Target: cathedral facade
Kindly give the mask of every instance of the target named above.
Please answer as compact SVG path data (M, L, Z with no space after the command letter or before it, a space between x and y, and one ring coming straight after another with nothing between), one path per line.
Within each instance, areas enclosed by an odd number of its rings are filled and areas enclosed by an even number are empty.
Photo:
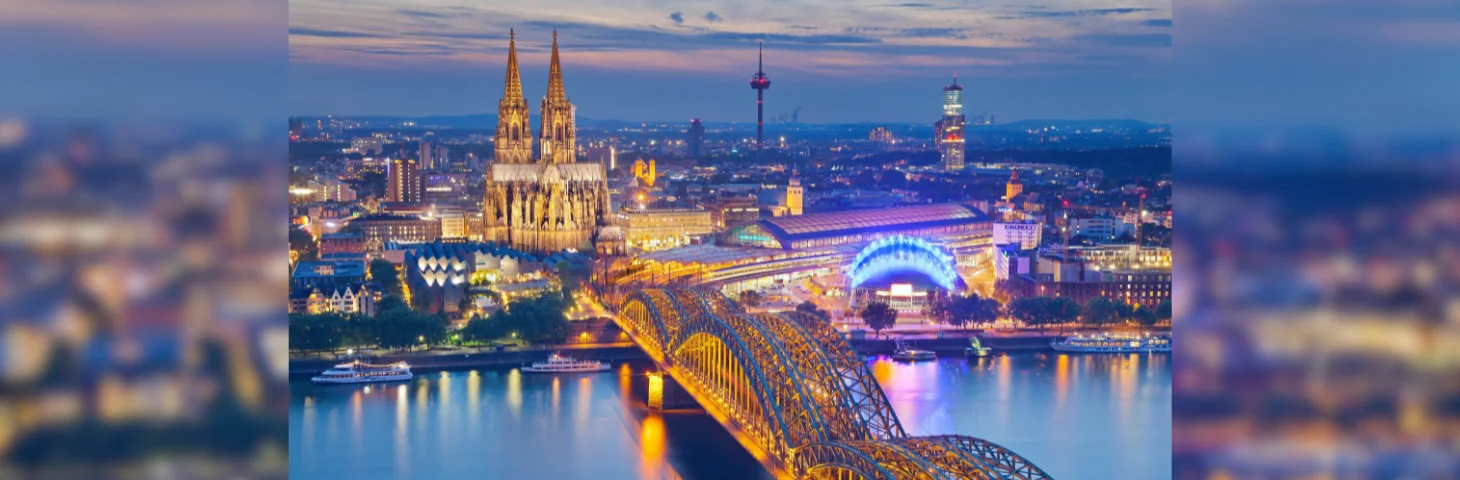
M499 103L498 122L495 139L495 160L486 173L486 189L483 205L484 240L508 245L521 251L544 253L568 249L591 250L598 228L607 225L610 202L604 168L597 162L577 163L573 106L568 100L563 83L555 31L551 57L549 85L541 105L537 155L535 160L527 103L523 95L516 55L514 31L509 44L507 76L504 95Z

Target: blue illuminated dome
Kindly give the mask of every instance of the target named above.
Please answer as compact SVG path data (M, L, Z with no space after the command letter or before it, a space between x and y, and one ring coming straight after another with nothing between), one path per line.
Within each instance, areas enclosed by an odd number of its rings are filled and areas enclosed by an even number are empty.
M899 235L880 239L863 248L848 267L851 288L857 288L865 284L878 285L899 281L919 280L923 279L945 290L958 291L963 281L956 272L954 258L943 248L924 239Z

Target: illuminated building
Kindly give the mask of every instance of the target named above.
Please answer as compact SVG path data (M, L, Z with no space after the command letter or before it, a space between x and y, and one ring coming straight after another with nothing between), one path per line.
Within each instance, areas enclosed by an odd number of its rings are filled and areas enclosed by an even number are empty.
M876 301L884 302L900 312L921 312L929 305L932 298L966 288L956 269L953 255L941 246L919 238L896 235L878 239L860 250L847 267L848 282L851 292L851 306L855 307Z
M609 197L604 166L595 162L577 163L573 107L566 95L561 71L556 35L554 31L548 90L542 102L539 160L533 163L526 102L523 96L515 50L515 38L510 40L506 87L499 109L496 139L497 159L487 172L485 197L483 203L483 237L486 241L504 244L523 251L540 252L592 248L594 235L599 227L606 224Z
M362 235L357 233L330 233L319 236L319 252L322 257L335 254L364 254L364 239Z
M763 93L770 87L771 83L767 76L763 73L763 46L762 44L758 58L758 70L750 82L751 88L757 91L757 124L756 149L759 150L763 147Z
M362 284L339 287L309 287L292 289L289 298L289 313L301 313L315 315L327 313L354 314L373 316L376 312L377 302L382 293L378 290L373 290Z
M405 272L405 280L413 295L421 295L430 311L458 312L460 300L472 290L487 289L503 292L514 292L548 286L554 270L560 262L587 262L586 257L580 254L557 253L543 256L522 252L499 244L474 242L433 242L410 246L405 247L402 265Z
M991 234L992 219L976 208L963 204L948 203L876 209L828 212L765 219L728 229L719 243L727 245L793 250L861 244L892 235L904 235L938 240L945 245L958 246L987 245Z
M360 137L352 140L351 148L354 153L358 153L366 157L370 157L379 155L383 152L382 139L378 137Z
M687 141L688 145L688 155L692 158L697 158L703 156L703 148L705 129L699 118L692 118L690 124Z
M1019 194L1023 192L1023 186L1018 174L1017 166L1011 169L1011 176L1006 185L1006 194L1005 199L1012 202Z
M1013 244L1024 250L1037 249L1041 241L1043 226L1034 222L1022 222L1018 223L993 223L992 243L997 246Z
M618 212L619 224L624 229L626 244L631 248L643 251L651 251L689 244L694 239L711 234L713 230L710 212L700 208L652 208L650 209L626 209Z
M392 159L387 175L388 179L387 194L389 201L401 203L418 203L422 201L421 182L419 171L419 165L415 159Z
M441 223L441 237L445 239L462 238L466 238L468 234L467 220L465 214L459 211L447 211L437 215Z
M944 88L943 103L943 116L935 126L935 135L942 158L942 162L945 170L952 171L960 170L964 167L965 135L965 118L962 112L962 88L958 83L955 75L953 84Z
M651 159L647 164L641 159L635 161L633 169L633 175L639 181L641 185L648 187L653 187L657 176L655 161Z
M289 131L291 140L297 141L301 138L304 128L304 124L302 119L291 117L289 120Z
M884 126L878 126L869 133L869 140L874 143L885 145L890 145L894 143L894 138L891 132Z
M402 242L409 243L434 241L442 237L442 223L438 220L428 220L413 216L382 214L377 214L357 218L349 223L358 226L363 235L367 250L375 251L381 249L386 242Z
M741 195L718 195L699 202L700 206L710 212L712 226L717 229L722 229L759 220L762 216L756 197Z
M785 188L780 188L773 186L767 186L760 191L758 196L760 205L767 207L773 216L801 215L803 211L804 199L804 189L800 184L799 179L792 177Z
M1134 248L1130 245L1088 248L1073 248L1063 253L1049 253L1038 256L1035 272L1011 276L1013 292L1017 296L1052 296L1067 297L1083 305L1091 299L1103 296L1137 305L1152 306L1162 301L1171 299L1171 266L1169 262L1170 249L1152 248Z
M793 176L790 180L786 192L786 205L790 213L788 214L798 216L803 214L803 202L804 190L800 183L799 179Z

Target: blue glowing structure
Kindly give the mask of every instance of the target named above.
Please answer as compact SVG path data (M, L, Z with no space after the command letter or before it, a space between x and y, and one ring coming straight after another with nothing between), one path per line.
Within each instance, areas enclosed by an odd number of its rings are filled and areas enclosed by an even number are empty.
M958 290L961 279L954 268L955 262L953 257L940 246L919 238L897 235L876 240L860 251L848 268L852 289L857 287L869 280L900 271L915 271L926 275L942 288L952 291Z

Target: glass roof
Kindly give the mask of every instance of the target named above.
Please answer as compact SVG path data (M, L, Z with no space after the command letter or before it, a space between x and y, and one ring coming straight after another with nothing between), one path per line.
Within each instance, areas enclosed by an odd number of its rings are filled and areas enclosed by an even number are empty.
M778 227L789 235L796 236L807 234L845 230L960 220L980 221L988 219L983 213L972 207L954 203L891 208L820 213L797 216L766 218L765 222Z

